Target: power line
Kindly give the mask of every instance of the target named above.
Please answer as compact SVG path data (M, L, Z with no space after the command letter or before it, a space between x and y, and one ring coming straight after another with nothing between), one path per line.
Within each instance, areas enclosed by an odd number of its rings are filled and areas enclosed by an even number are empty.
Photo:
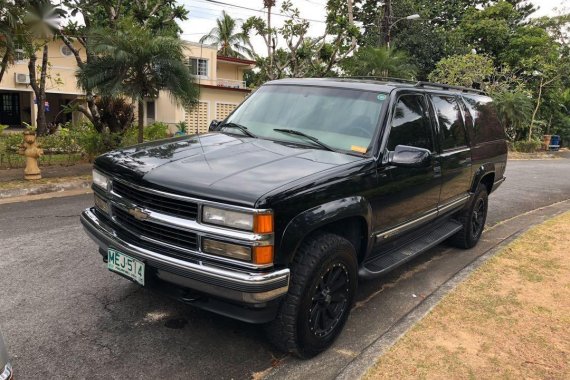
M236 8L243 9L260 13L266 14L267 12L263 10L259 10L254 8L244 7L244 6L227 3L221 1L215 0L194 0L196 1L205 2L215 4L221 6L228 6ZM326 22L325 21L300 17L300 18L305 20L308 21L321 23L325 24ZM292 16L280 13L275 13L271 12L271 15L284 17L289 18L293 18Z

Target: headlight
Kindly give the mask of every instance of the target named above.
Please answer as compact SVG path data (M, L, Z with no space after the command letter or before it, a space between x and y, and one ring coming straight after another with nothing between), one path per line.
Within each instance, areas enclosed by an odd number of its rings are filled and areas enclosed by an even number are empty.
M109 186L109 178L98 171L94 169L92 174L93 184L94 184L104 190L107 191Z
M202 219L203 223L213 224L221 226L260 233L269 233L273 232L273 214L268 213L258 214L237 211L233 211L209 206L204 206L203 210Z
M233 211L206 206L203 209L202 222L211 224L244 230L253 231L253 214Z

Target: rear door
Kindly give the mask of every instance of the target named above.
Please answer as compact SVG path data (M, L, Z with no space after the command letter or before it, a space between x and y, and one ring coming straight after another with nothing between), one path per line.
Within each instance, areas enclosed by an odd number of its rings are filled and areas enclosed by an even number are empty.
M431 101L431 118L437 127L439 146L439 160L441 165L442 183L439 204L439 213L441 214L461 206L468 200L468 194L472 180L472 164L471 151L462 112L456 95L431 93L429 97Z

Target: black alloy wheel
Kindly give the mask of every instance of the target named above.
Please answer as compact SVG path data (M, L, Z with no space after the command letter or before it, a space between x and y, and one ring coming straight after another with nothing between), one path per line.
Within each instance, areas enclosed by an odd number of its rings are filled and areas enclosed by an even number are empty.
M291 278L288 293L282 301L276 318L266 326L267 337L281 350L292 353L301 358L310 358L327 349L339 335L348 318L352 306L358 283L358 264L354 247L350 241L336 234L321 232L306 239L297 251L291 267Z
M347 308L350 296L350 278L348 270L344 264L340 263L335 263L325 270L320 280L314 287L311 293L312 302L308 314L309 318L308 322L310 331L316 336L320 338L325 337L333 331L340 321Z

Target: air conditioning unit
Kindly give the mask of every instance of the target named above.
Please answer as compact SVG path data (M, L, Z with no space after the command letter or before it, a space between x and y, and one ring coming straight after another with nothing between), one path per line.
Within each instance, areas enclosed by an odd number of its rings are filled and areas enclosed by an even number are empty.
M28 74L20 73L15 73L15 82L18 84L30 84L30 77Z

